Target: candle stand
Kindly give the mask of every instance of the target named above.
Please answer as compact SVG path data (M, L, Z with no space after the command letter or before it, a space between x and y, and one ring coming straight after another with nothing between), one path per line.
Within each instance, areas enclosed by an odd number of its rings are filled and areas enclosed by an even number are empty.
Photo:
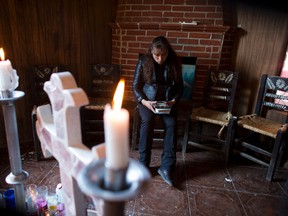
M29 176L28 172L22 170L22 167L20 151L18 133L16 115L15 106L13 102L21 98L25 95L23 91L16 91L10 92L6 91L2 91L0 96L0 100L2 107L4 119L5 127L7 142L10 164L11 172L6 178L6 182L14 186L15 197L16 211L24 215L26 212L25 195L23 183Z
M105 165L105 159L98 159L93 161L81 170L79 174L78 180L78 184L81 190L88 195L93 198L96 210L101 212L104 216L125 216L125 202L130 200L136 197L141 190L146 186L149 181L151 177L150 173L147 168L142 165L138 162L130 158L129 164L127 169L113 171L108 169ZM104 201L102 206L99 207L103 209L97 209L97 202L99 205L99 199L102 199Z

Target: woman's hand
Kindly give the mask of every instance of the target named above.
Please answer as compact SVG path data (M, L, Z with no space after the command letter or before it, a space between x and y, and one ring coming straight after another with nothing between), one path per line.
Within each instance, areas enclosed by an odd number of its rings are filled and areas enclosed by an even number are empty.
M143 105L153 112L154 112L154 108L153 105L157 102L155 101L149 101L144 99L143 98L141 102L142 104Z
M167 102L167 104L171 107L176 103L175 99L171 99L173 100Z

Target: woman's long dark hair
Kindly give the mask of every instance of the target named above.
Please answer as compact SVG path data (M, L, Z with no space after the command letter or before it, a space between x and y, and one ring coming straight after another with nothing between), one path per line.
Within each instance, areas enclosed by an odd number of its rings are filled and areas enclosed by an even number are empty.
M152 42L150 48L149 48L147 53L151 55L151 51L155 48L164 52L166 51L168 52L168 56L169 60L175 59L173 58L176 57L176 53L175 52L172 48L171 45L167 39L163 36L157 36L159 37L155 37Z
M169 73L169 80L175 80L177 76L177 72L181 71L181 65L177 56L175 52L172 48L171 45L167 39L163 36L159 36L154 38L146 54L150 58L146 59L146 61L144 71L144 77L146 77L146 81L149 83L152 79L152 74L150 73L153 67L153 63L152 50L155 49L159 50L163 52L167 52L168 54L166 61L167 61L170 67L170 71L173 73Z
M148 50L147 54L151 56L152 58L152 54L151 52L154 48L163 52L167 51L168 53L168 55L166 61L167 61L176 68L174 70L174 73L170 74L170 79L175 79L175 78L177 75L177 71L181 71L181 63L180 63L176 53L173 49L170 43L165 36L159 36L154 38L150 47Z

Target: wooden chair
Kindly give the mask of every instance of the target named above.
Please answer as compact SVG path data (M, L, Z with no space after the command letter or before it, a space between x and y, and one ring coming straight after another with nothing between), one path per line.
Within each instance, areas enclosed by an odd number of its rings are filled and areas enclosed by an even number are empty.
M38 65L32 67L32 79L31 81L32 85L32 89L33 109L31 115L32 125L32 129L34 145L35 150L36 160L39 161L42 157L41 144L39 140L36 132L35 123L37 119L36 112L36 110L38 106L50 103L49 97L43 88L45 82L50 80L50 77L52 73L56 73L60 71L62 66L60 65Z
M197 57L179 57L181 61L182 69L182 74L184 89L182 97L179 102L178 117L177 121L178 123L178 136L182 136L184 129L182 126L186 119L187 115L187 109L192 103L192 93L194 85L195 76L196 70L196 65ZM131 150L136 150L138 146L139 138L139 134L141 119L138 109L137 104L134 111L134 113L131 145ZM153 133L153 142L162 142L164 137L164 131L162 123L158 118L156 118ZM142 55L140 53L139 57Z
M80 112L81 113L82 135L83 142L86 146L91 147L104 142L104 134L103 115L104 107L107 103L111 103L118 83L120 79L120 65L116 64L95 64L91 66L89 73L88 92L87 94L89 98L90 104L82 108Z
M268 168L266 179L268 182L273 180L276 168L280 165L281 159L283 155L285 147L287 144L287 138L288 118L287 114L288 108L288 78L278 77L280 76L271 76L264 74L266 75L262 75L259 87L255 110L252 114L241 116L239 117L238 122L237 139L235 139L234 149L236 153L245 158ZM267 111L276 110L282 112L286 117L285 122L280 122L267 118Z
M93 99L103 98L104 99L109 99L109 100L113 98L117 85L120 79L120 65L116 64L94 64L96 65L91 65L90 73L88 87L89 88L88 92L88 96L92 99L91 103L93 104L94 100ZM97 100L96 103L98 103Z
M222 152L225 156L225 162L227 163L229 159L231 142L233 142L236 121L236 117L232 115L234 103L238 78L238 74L237 72L221 70L208 70L204 87L203 102L202 106L193 108L186 122L182 145L182 151L184 158L187 149L187 145L189 145L206 150ZM205 130L204 126L208 126L209 133Z

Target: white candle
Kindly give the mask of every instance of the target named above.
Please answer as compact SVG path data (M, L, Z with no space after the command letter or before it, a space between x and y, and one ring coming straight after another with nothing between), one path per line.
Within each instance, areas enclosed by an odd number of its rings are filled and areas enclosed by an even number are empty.
M13 91L18 85L18 81L19 77L17 75L16 70L13 69L11 64L10 60L5 60L4 52L2 48L0 48L0 59L1 57L0 66L0 91L4 91L6 90Z
M123 169L127 167L129 162L129 112L125 109L121 108L122 101L124 92L124 80L121 80L118 85L113 99L113 109L108 103L105 107L104 114L104 130L105 134L106 156L106 161L105 163L106 167L115 170Z

